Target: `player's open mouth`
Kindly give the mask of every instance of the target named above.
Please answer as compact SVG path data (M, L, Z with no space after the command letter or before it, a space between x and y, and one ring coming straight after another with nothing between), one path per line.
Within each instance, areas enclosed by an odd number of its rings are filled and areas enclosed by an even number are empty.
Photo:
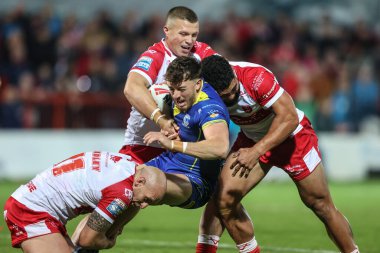
M177 106L182 108L183 107L186 105L186 101L184 100L182 101L176 101L176 104Z

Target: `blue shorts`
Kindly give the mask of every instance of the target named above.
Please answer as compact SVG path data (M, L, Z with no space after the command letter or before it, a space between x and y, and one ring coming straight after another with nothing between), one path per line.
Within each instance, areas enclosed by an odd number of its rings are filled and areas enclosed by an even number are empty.
M201 207L207 203L214 191L217 181L217 177L213 178L204 178L198 173L188 168L184 164L180 164L170 159L170 154L168 157L167 153L164 153L159 156L147 162L146 165L156 167L166 173L177 174L183 174L187 176L191 183L192 187L192 193L188 200L177 206L186 209L195 209ZM214 168L219 171L220 171L220 168ZM209 170L211 168L204 168L207 169Z

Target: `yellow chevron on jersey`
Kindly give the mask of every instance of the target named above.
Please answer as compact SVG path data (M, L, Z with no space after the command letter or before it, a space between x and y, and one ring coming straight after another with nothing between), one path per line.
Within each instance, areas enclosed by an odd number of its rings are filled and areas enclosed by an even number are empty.
M214 124L217 123L225 123L227 126L227 122L226 121L221 119L216 119L218 120L209 121L203 125L202 126L202 130L203 130L209 126Z
M202 101L206 101L206 100L210 99L207 93L203 91L201 91L198 95L196 100L195 101L192 106L193 106L198 103ZM173 110L173 115L175 116L179 114L180 112L181 114L181 112L175 104Z

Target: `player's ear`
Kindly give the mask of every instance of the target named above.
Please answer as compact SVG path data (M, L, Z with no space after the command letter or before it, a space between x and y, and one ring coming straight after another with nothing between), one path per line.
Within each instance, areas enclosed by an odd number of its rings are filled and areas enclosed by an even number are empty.
M196 87L195 87L197 92L201 89L203 81L202 79L198 79L196 82Z
M167 36L169 29L167 26L164 26L163 29L163 31L166 37L167 37Z
M135 187L139 187L144 186L146 182L146 178L144 176L140 176L134 180L134 185Z

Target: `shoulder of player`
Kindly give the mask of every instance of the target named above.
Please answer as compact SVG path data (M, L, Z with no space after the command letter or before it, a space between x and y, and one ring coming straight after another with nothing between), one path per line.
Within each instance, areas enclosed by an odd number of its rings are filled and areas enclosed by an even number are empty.
M201 49L199 50L204 49L211 48L211 46L206 43L198 41L196 41L194 45L195 50L196 49Z
M156 61L163 61L165 54L165 48L162 42L158 42L160 43L156 43L151 46L145 51L140 55L139 60L143 57L148 57Z
M269 73L272 74L272 73L270 70L263 66L259 64L249 62L239 61L229 61L230 64L238 76L239 74L240 73L244 73L249 72L256 73L254 72L264 71Z
M227 109L218 95L215 92L216 96L212 95L210 95L204 92L203 98L198 100L193 106L193 113L199 115L208 114L206 113L214 112L215 110L226 111L227 113Z
M261 65L253 63L245 62L230 62L230 63L234 70L236 74L237 78L246 89L251 91L258 90L262 83L273 83L273 80L276 80L274 74L268 69Z
M203 42L196 41L193 48L193 53L198 55L202 58L216 53L212 48L211 46Z
M122 179L124 180L114 182L101 189L102 194L101 199L118 198L120 199L127 204L132 200L133 194L132 188L133 184L134 178L135 177L131 176L127 178Z

